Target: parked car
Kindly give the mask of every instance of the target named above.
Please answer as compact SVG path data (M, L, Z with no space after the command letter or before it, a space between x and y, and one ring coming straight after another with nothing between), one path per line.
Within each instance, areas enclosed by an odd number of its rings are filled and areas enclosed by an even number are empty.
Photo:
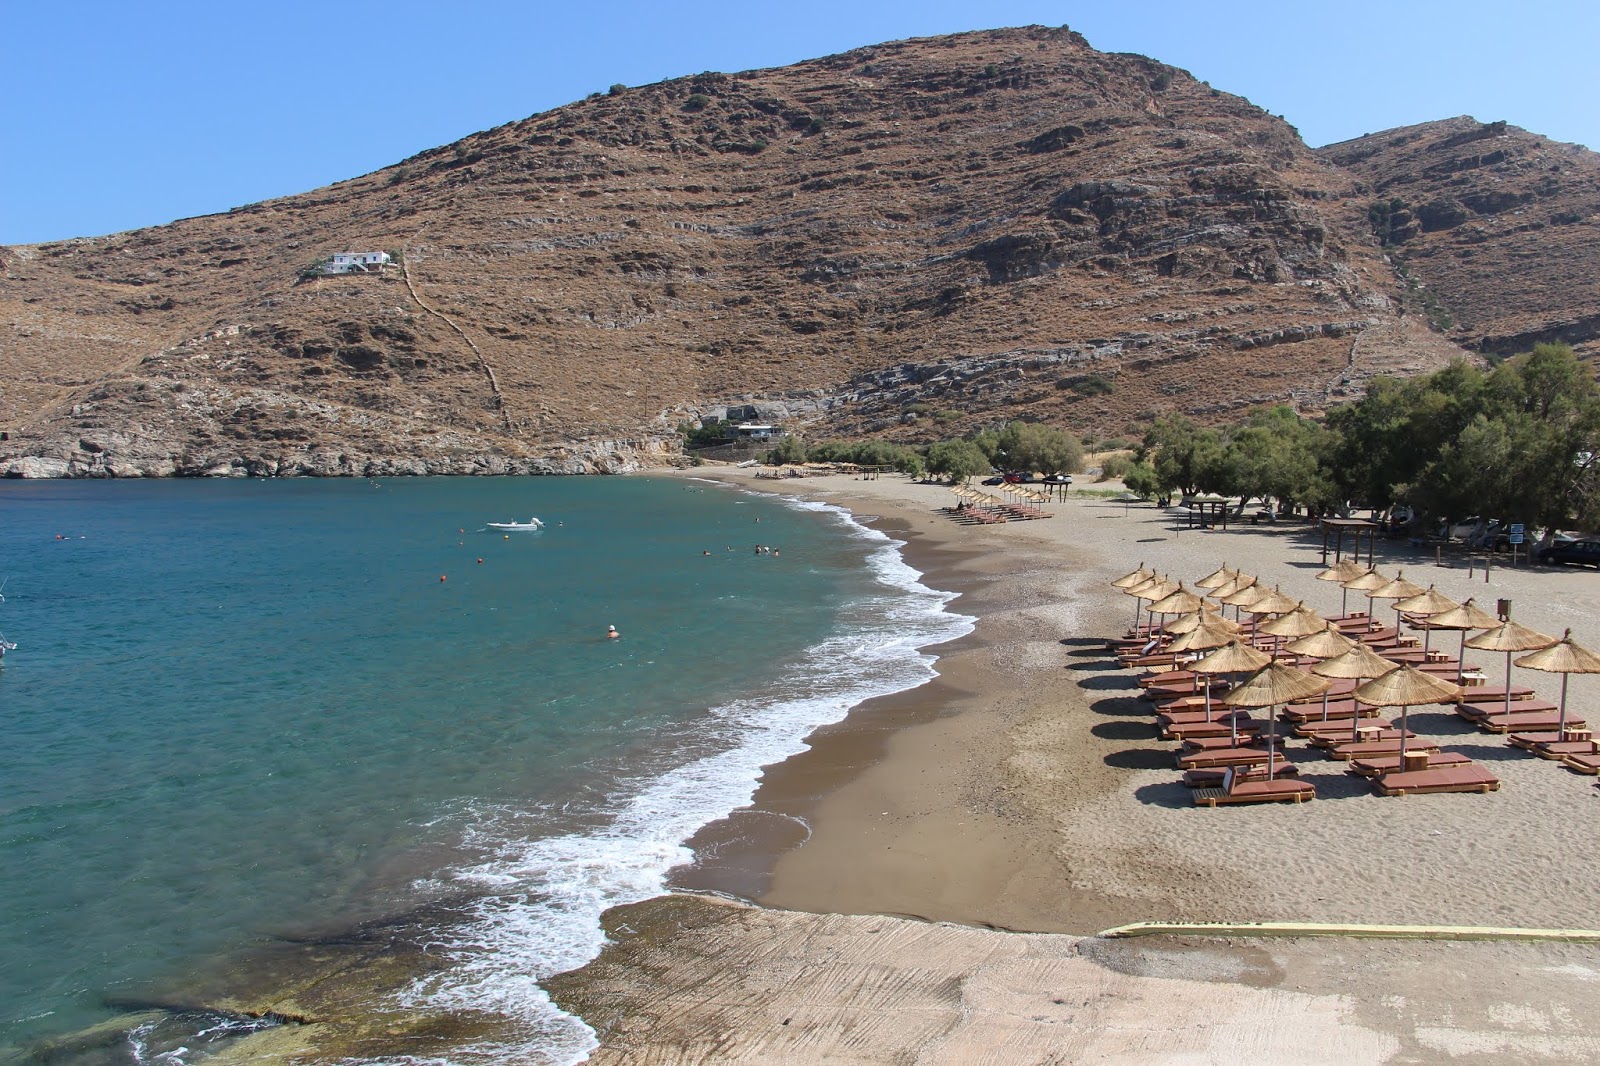
M1561 564L1572 563L1592 565L1600 569L1600 539L1575 539L1573 540L1557 540L1546 548L1540 555L1540 561L1552 564Z
M1005 476L997 475L985 479L980 483L986 486L996 486L1005 482Z

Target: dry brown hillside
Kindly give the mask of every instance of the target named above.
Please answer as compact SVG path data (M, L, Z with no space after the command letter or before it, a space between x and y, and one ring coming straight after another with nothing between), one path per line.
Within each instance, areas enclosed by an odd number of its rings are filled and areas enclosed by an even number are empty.
M1579 145L1557 143L1500 121L1487 123L1462 117L1390 130L1319 149L1316 155L1357 175L1370 190L1370 218L1409 287L1407 302L1423 310L1455 341L1492 355L1525 351L1539 341L1563 341L1592 354L1600 352L1600 157Z
M304 194L128 234L1 250L0 306L10 327L0 339L0 470L15 474L318 473L617 469L665 455L679 421L748 403L817 439L871 433L930 440L1010 417L1038 418L1097 436L1136 432L1163 410L1216 419L1257 403L1288 399L1310 409L1354 393L1373 372L1427 370L1462 351L1430 328L1388 263L1369 218L1372 179L1320 161L1285 122L1158 61L1097 52L1068 29L1025 28L889 43L779 69L692 77L591 98L423 153L386 170ZM301 281L302 268L338 250L403 251L404 272Z

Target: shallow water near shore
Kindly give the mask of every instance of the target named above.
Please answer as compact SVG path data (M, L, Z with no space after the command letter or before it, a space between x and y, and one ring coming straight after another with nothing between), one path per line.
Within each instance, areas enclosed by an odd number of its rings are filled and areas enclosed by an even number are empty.
M798 751L806 733L863 699L926 681L931 660L916 649L961 634L970 624L901 562L891 543L828 507L789 503L674 478L40 483L0 484L0 632L19 644L0 672L0 1055L98 1023L272 934L337 927L450 899L466 912L440 932L449 965L406 988L402 1002L493 1011L514 1022L515 1043L461 1048L451 1061L572 1061L593 1042L586 1026L552 1009L534 980L585 961L602 943L596 917L606 906L655 894L695 828L747 800L760 767ZM127 1061L199 1061L203 1041L158 1051L132 1038L115 1049ZM542 533L502 535L483 525L535 513L548 523Z

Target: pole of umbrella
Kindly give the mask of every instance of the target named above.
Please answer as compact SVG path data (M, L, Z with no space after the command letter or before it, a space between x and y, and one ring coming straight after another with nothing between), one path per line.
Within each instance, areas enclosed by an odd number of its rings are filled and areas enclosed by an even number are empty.
M1401 704L1400 745L1399 754L1400 758L1399 769L1404 771L1407 746L1408 722L1408 705Z
M1352 701L1354 704L1352 712L1352 724L1351 739L1353 743L1359 740L1360 713L1360 704L1354 701L1352 695ZM1356 678L1356 686L1359 687L1366 678Z
M1268 708L1269 718L1268 753L1267 779L1270 783L1273 778L1275 765L1274 761L1275 753L1277 707L1274 705Z
M1461 642L1458 657L1457 684L1459 688L1462 684L1464 674L1465 642L1467 638L1467 631L1464 627L1461 631Z
M1560 704L1558 719L1558 740L1564 738L1565 732L1567 689L1569 674L1563 671Z
M1504 713L1508 716L1511 712L1511 688L1510 681L1511 677L1512 655L1512 651L1506 651L1506 658Z

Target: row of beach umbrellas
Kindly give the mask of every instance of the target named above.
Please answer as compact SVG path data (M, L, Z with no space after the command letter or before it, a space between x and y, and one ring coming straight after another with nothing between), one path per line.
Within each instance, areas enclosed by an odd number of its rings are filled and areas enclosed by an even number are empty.
M1237 708L1273 706L1327 693L1333 677L1358 681L1353 699L1370 706L1401 707L1401 753L1404 757L1407 707L1459 699L1462 677L1460 664L1455 684L1386 658L1336 630L1331 622L1274 589L1267 590L1255 577L1224 566L1195 582L1218 606L1142 565L1111 583L1136 600L1135 629L1139 623L1139 604L1147 603L1153 632L1156 617L1179 616L1160 629L1175 637L1167 650L1204 654L1188 667L1198 675L1255 673L1223 697L1223 704ZM1506 654L1506 709L1510 710L1513 655L1517 666L1563 675L1558 730L1565 732L1568 678L1574 673L1600 673L1600 657L1573 642L1570 629L1559 639L1480 611L1471 599L1459 604L1430 587L1423 589L1402 576L1389 578L1347 560L1317 574L1317 579L1342 585L1341 616L1348 617L1348 592L1361 591L1372 601L1392 600L1398 628L1407 617L1424 632L1424 655L1433 629L1461 632L1463 657L1467 648ZM1276 641L1272 656L1241 640L1242 623L1224 617L1222 606L1234 606L1237 616L1252 615L1252 636L1261 633L1289 640L1282 650L1322 660L1305 671L1278 663ZM1205 706L1210 717L1210 685Z

